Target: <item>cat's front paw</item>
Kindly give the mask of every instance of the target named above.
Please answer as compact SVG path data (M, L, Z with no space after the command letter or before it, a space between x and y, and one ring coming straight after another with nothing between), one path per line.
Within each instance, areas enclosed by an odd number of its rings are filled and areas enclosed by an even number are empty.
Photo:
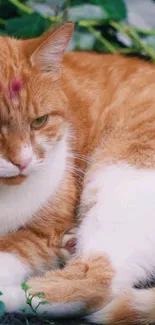
M0 300L4 302L6 309L7 312L11 312L18 311L19 313L20 308L26 306L25 295L24 291L21 288L21 283L24 282L27 277L31 272L30 273L30 268L19 259L15 254L6 252L0 252L0 292L2 292L2 297L1 295Z
M74 255L76 251L76 239L77 227L75 227L67 230L64 234L61 240L60 249L60 257L66 262L68 262Z

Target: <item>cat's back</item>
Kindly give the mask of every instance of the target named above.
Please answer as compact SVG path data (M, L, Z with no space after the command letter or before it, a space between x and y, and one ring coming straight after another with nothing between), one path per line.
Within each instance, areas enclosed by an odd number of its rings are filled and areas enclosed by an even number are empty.
M129 94L136 98L142 96L146 89L150 96L152 91L154 97L154 92L151 87L155 84L155 66L148 62L135 58L130 58L119 55L102 54L87 52L70 52L65 55L64 62L63 84L65 90L71 99L73 93L80 94L86 101L90 99L93 105L97 98L98 108L102 102L102 109L112 104L119 105L123 101L127 99ZM130 101L131 103L131 96Z
M78 76L80 75L92 79L101 78L101 82L108 77L110 78L112 73L113 73L112 77L119 80L129 78L131 74L135 74L139 73L141 68L145 71L151 70L155 70L154 66L148 62L141 60L137 58L130 57L126 57L122 55L114 54L107 54L92 52L82 52L76 51L78 52L70 52L66 53L65 57L63 62L68 71L72 71L73 74ZM114 72L119 73L114 77Z
M125 138L133 137L133 130L137 130L141 131L140 120L143 119L143 125L147 123L147 119L151 116L151 127L155 128L155 113L154 109L155 103L155 65L136 58L130 58L117 55L109 55L84 52L72 52L65 55L64 62L64 66L63 83L65 91L69 100L69 106L71 110L71 115L75 117L76 124L80 129L80 133L85 133L87 138L89 137L98 143L105 133L107 138L108 133L112 132L114 136L120 139L123 135ZM146 129L150 134L150 128Z

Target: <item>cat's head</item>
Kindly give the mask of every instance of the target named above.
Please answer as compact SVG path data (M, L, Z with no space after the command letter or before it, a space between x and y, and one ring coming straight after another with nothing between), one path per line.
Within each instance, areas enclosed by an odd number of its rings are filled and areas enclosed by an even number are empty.
M65 134L67 101L61 87L61 66L64 53L73 32L73 23L66 23L53 32L49 32L41 37L36 39L23 41L5 37L0 37L0 183L12 184L16 184L20 183L34 171L39 169L50 156L57 144Z

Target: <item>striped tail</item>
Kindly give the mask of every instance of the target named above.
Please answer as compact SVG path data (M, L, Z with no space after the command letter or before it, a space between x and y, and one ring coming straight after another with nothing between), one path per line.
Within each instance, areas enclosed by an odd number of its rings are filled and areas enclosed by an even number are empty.
M101 310L96 312L86 318L91 322L101 324L113 325L118 324L124 325L137 324L143 324L148 325L151 323L155 322L155 287L150 289L132 289L129 291L120 295L113 300Z

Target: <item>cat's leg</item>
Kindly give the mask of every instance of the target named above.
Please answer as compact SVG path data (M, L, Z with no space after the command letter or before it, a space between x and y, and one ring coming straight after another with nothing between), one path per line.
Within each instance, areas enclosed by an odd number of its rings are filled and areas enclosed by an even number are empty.
M92 311L98 309L103 303L108 301L111 297L111 289L110 284L112 279L114 275L114 271L111 264L106 256L101 256L97 257L93 257L85 259L80 258L74 259L62 270L51 271L47 273L44 277L38 277L30 279L27 283L30 288L28 293L35 294L38 292L43 292L45 295L45 300L49 301L52 304L50 310L51 315L55 315L57 309L57 316L60 316L62 303L64 305L64 309L63 313L65 316L65 304L75 303L74 304L75 309L80 304L81 309L86 312ZM68 304L66 307L66 317L68 314ZM38 312L42 311L42 305L41 308ZM72 312L74 315L74 308Z
M9 234L0 239L0 290L3 294L1 300L5 303L7 312L17 311L19 312L20 308L27 307L26 304L25 294L21 287L21 283L27 280L31 276L35 274L39 274L43 273L49 269L57 266L58 258L60 254L59 242L59 238L53 233L51 228L51 233L53 241L49 238L44 236L42 237L39 233L37 234L29 228L26 229L22 229L13 234ZM53 242L54 240L55 248Z
M0 239L0 289L3 293L1 299L6 305L6 309L8 312L17 311L22 307L25 306L25 296L24 292L20 287L22 282L26 281L30 276L43 273L48 270L57 266L59 261L60 253L60 241L61 235L59 236L55 226L55 231L52 227L47 230L51 233L41 234L40 230L39 221L35 229L27 226L27 229L21 229L15 233L9 234ZM38 232L36 231L38 226Z
M9 234L0 239L0 290L4 295L0 298L6 305L6 310L10 312L12 311L16 311L25 304L25 298L24 291L20 287L22 282L26 281L29 277L35 274L43 272L53 266L54 266L57 260L58 249L53 249L52 245L48 246L48 238L42 237L32 231L32 230L28 228L26 229L21 229L15 233Z

